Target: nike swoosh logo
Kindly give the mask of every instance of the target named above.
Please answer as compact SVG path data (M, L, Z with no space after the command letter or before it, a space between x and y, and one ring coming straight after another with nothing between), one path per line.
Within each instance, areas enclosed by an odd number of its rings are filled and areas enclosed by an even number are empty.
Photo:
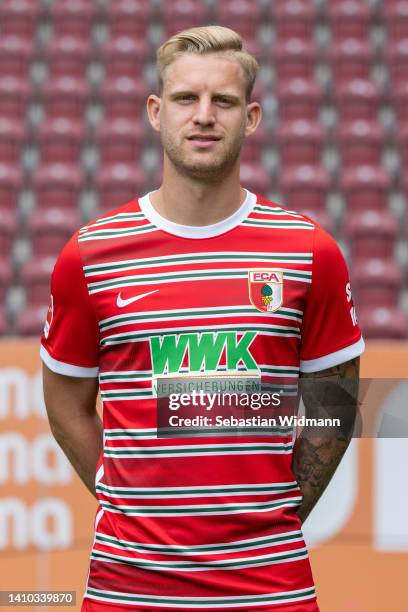
M158 289L157 289L126 299L121 299L121 294L119 293L117 297L117 307L122 308L149 295L158 291Z

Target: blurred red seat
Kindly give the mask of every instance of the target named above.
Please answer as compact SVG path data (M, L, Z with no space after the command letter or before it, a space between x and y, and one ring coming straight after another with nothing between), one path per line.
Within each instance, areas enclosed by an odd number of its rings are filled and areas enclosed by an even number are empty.
M341 121L353 120L357 119L376 120L378 113L381 100L381 92L378 85L372 81L364 79L353 79L349 81L343 81L335 85L333 92L336 105L339 113L339 117Z
M17 199L19 191L22 186L23 178L23 174L19 165L7 164L0 163L0 203L2 207L13 209L17 210Z
M1 37L0 40L0 76L12 75L16 77L27 77L28 75L30 63L34 57L34 47L32 41L26 38L13 35Z
M4 307L0 307L0 336L5 336L8 332L8 323L6 313Z
M385 129L382 124L376 121L369 121L361 119L348 122L340 123L336 133L336 141L340 152L343 169L349 167L355 167L359 165L381 165L383 148L385 143L386 137Z
M56 117L63 117L80 120L84 115L86 105L90 97L90 89L87 80L70 76L63 76L53 80L48 80L42 91L42 98L45 108L47 118Z
M74 164L79 162L82 146L85 139L85 131L82 120L75 120L63 117L59 117L44 120L37 128L36 140L38 145L42 163L70 163Z
M105 118L112 119L122 117L138 120L145 115L145 107L148 94L147 86L143 79L132 78L128 77L118 77L120 78L106 79L102 86L101 91L105 112Z
M25 114L27 105L30 98L31 88L29 81L25 78L19 78L11 75L0 77L0 117L5 117L21 121L25 121Z
M44 210L40 209L35 210L35 214L31 215L28 220L28 229L31 240L32 250L33 254L39 256L54 256L58 254L69 239L80 225L79 215L77 211L58 208L49 208Z
M58 2L54 2L51 7L51 12L53 20L54 31L57 36L64 36L66 35L86 38L90 36L92 26L96 17L97 8L97 3L86 0L58 0Z
M333 80L336 84L340 81L356 79L370 79L374 56L373 47L368 40L363 40L351 38L347 38L335 42L330 46L329 55Z
M400 83L408 82L408 33L407 37L399 40L389 40L386 52L387 66L391 76L392 82L394 86Z
M331 235L334 235L335 229L335 223L333 217L324 210L320 210L303 208L299 208L297 207L295 211L307 217L318 224Z
M362 329L363 335L366 339L406 339L408 336L408 322L407 315L400 309L396 307L388 307L372 305L371 307L367 307L361 308L358 312L358 320L359 324Z
M372 258L385 258L392 259L394 255L395 242L397 234L397 222L391 213L387 211L369 210L361 212L347 215L344 229L345 235L350 243L352 260Z
M99 153L102 164L119 163L134 163L139 160L147 137L146 130L142 123L137 121L124 118L118 118L116 119L103 121L97 128L95 140L99 147Z
M305 40L301 38L288 38L277 41L272 50L272 56L273 66L276 72L278 79L282 78L287 79L300 77L306 79L312 79L315 71L315 65L318 55L318 51L315 43L310 40Z
M55 37L49 42L43 53L43 57L48 64L49 78L56 78L64 76L70 76L80 78L85 78L87 68L91 55L91 45L89 39L83 39L69 35Z
M37 206L43 208L52 208L59 207L73 210L77 210L79 203L79 197L81 189L84 183L84 178L82 168L76 165L56 163L57 164L47 164L38 166L32 175L32 183L35 190Z
M397 306L398 304L400 293L403 287L404 277L401 267L392 259L376 258L357 259L353 259L353 264L351 270L351 278L354 296L358 312L361 307L376 305L377 306Z
M260 126L255 133L245 139L241 151L240 160L241 158L241 163L248 164L252 164L257 163L262 164L262 157L264 150L268 143L269 139L267 131Z
M207 23L209 18L209 11L205 3L192 0L167 0L162 6L160 13L161 19L166 31L166 36L171 36L177 32L184 29L196 26L201 26Z
M274 23L279 40L289 37L293 37L312 38L313 29L317 19L317 9L315 4L311 2L304 2L300 0L287 0L280 4L270 3L273 13Z
M394 86L390 90L391 97L391 101L397 117L398 123L408 123L408 79L405 81L399 82Z
M365 210L375 209L381 210L386 208L388 195L392 182L390 174L381 166L365 165L347 168L341 175L340 184L347 206L348 213Z
M363 2L360 0L337 0L339 1L327 3L328 19L334 38L338 39L343 38L359 38L368 40L369 30L373 21L373 11L368 2Z
M144 0L115 0L115 2L108 3L106 9L107 19L110 29L111 36L129 36L137 39L144 38L151 21L152 13L151 3Z
M20 160L21 148L25 138L25 132L24 127L20 121L0 117L0 163L18 164Z
M279 182L279 187L284 197L287 207L296 210L319 210L324 211L326 206L326 202L330 185L330 177L324 167L316 165L302 165L286 169L280 173Z
M95 185L99 194L99 201L101 212L103 213L118 207L135 198L144 194L146 190L146 177L140 166L128 164L110 164L102 166L95 176Z
M0 258L9 258L11 254L12 245L17 232L17 213L16 208L10 208L0 207Z
M134 77L143 73L149 54L149 48L148 41L144 38L136 39L138 38L127 36L122 36L108 39L100 49L100 56L104 64L105 71L105 75L110 78L114 78L122 76Z
M10 261L6 259L0 258L0 304L5 304L6 294L12 279L13 275L12 269Z
M389 1L382 3L382 6L384 22L387 27L389 40L396 40L406 38L408 38L408 4L407 0L400 0L396 2L391 2Z
M271 176L261 164L242 163L240 167L240 178L243 186L253 192L260 194L268 193L271 188Z
M317 121L313 121L302 119L281 123L276 135L277 141L279 143L280 163L282 169L291 166L305 164L318 164L321 160L321 154L325 136L323 126Z
M12 35L23 36L29 39L33 37L41 12L42 8L39 2L34 2L31 0L3 0L0 4L0 20L2 35Z
M262 10L259 3L251 0L225 0L215 4L215 22L233 29L237 31L242 35L244 39L256 39L259 26L263 23L263 19Z
M277 95L279 107L279 115L280 121L286 121L298 119L307 119L312 120L317 118L320 107L323 100L323 92L321 86L315 81L302 78L297 78L279 82L277 88Z
M16 333L23 336L35 336L38 338L41 336L44 326L49 305L49 296L48 300L41 305L28 305L17 314L15 322Z
M50 282L52 271L53 271L57 255L56 253L54 256L37 256L33 255L22 267L20 271L20 278L25 291L26 305L31 306L44 304L49 300L50 292Z

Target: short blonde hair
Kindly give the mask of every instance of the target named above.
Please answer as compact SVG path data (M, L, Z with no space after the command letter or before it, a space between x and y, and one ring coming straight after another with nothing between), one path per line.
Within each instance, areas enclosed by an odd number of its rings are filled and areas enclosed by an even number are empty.
M201 55L213 53L223 53L232 57L237 60L243 69L246 82L246 98L249 102L259 67L257 60L243 48L243 41L240 35L232 29L216 25L207 26L190 28L177 33L164 43L157 51L157 59L156 63L158 78L158 86L160 95L163 89L164 71L176 58L185 53L191 53Z

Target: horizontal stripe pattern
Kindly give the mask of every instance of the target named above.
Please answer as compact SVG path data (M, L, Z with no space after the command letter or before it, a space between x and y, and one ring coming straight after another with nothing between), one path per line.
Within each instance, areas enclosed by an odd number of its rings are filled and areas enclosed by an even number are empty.
M196 428L185 428L181 429L177 428L177 432L184 431L189 437L196 435L201 437L214 435L221 436L236 436L238 432L241 438L245 432L245 436L272 436L285 437L292 436L293 428L289 427L245 427L242 433L242 428L222 427L215 427L200 427L198 432ZM105 429L105 440L143 440L164 439L167 437L174 438L174 430L161 428L129 429L112 428L110 429Z
M195 608L204 610L213 608L218 611L220 609L231 609L244 606L277 605L288 603L297 603L314 599L316 596L315 588L311 587L293 590L257 595L249 595L217 597L188 597L138 594L122 593L97 589L88 586L86 592L86 596L97 600L120 604L120 603L127 604L151 606L155 607L159 606L179 610L184 607L188 610Z
M153 231L157 231L157 227L150 223L146 223L142 225L132 227L116 229L112 228L106 229L88 230L78 236L78 242L82 242L92 240L99 240L121 238L129 236L133 236L151 232Z
M143 447L123 447L117 446L113 447L109 446L104 446L104 457L110 457L133 458L146 458L159 459L165 457L191 457L217 455L224 456L252 454L291 454L293 447L292 442L283 443L271 443L263 442L261 443L240 443L220 444L214 443L206 445L202 444L169 446L168 445Z

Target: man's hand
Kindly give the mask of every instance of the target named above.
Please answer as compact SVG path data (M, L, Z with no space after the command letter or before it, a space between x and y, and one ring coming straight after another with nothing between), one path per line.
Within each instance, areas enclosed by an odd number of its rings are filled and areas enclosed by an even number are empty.
M353 432L357 412L358 402L359 357L331 368L313 373L301 374L301 389L307 417L316 418L340 418L340 428L325 428L323 434L320 428L306 427L296 442L293 457L292 469L302 492L303 500L298 512L299 517L304 522L330 481L348 446Z
M43 377L44 397L50 425L53 435L77 473L91 493L95 496L95 476L97 463L102 449L103 441L103 426L96 409L96 401L98 390L98 378L79 378L56 374L43 364Z

